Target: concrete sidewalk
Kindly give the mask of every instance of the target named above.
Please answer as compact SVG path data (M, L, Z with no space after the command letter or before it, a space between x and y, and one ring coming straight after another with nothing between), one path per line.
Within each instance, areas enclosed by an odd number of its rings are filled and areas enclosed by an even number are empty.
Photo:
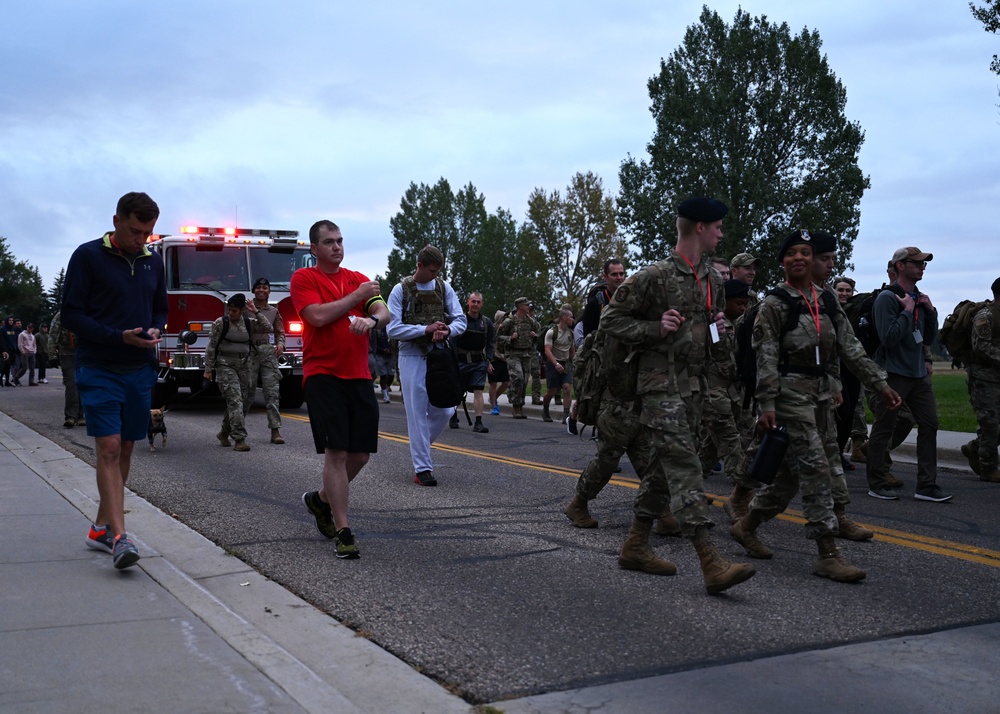
M185 712L469 712L471 706L399 660L223 551L208 540L131 493L126 492L127 525L143 558L132 568L116 572L108 554L87 548L84 541L97 499L94 468L0 412L0 637L0 710L26 712L100 711Z

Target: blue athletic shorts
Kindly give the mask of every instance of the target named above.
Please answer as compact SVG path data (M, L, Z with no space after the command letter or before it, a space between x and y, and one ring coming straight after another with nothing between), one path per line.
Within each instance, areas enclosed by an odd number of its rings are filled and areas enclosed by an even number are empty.
M125 441L138 441L146 438L148 425L152 391L157 379L157 371L150 365L133 372L121 373L94 366L78 366L75 375L81 404L84 411L88 436L99 437L118 435Z

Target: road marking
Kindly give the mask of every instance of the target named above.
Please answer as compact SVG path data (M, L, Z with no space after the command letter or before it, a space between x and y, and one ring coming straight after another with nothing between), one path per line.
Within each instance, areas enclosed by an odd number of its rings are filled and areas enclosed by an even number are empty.
M875 532L874 540L985 565L1000 568L1000 551L993 550L911 533L858 522L863 526ZM508 465L577 478L581 476L580 471L504 456L482 452L445 444L433 444L432 448L450 453L478 458ZM789 509L775 518L801 525L807 523L801 511ZM609 483L627 488L638 489L639 479L625 476L613 476ZM380 438L402 444L409 444L408 437L386 432L379 432ZM713 500L713 505L721 506L725 496L711 493L705 494ZM283 417L308 422L308 417L281 414Z

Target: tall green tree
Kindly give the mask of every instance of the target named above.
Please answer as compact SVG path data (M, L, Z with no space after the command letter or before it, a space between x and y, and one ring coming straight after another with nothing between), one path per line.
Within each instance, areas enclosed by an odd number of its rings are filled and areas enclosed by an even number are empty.
M970 9L974 17L978 20L983 23L985 31L995 34L1000 32L1000 0L988 0L981 8L971 1L969 4ZM995 73L1000 74L1000 59L996 53L992 57L991 70Z
M46 293L47 307L50 316L54 316L61 308L65 279L65 268L62 268L54 280L52 288Z
M411 183L401 200L400 211L389 220L396 247L389 253L386 280L390 290L403 277L410 275L415 271L417 254L427 243L438 247L444 255L445 262L440 275L448 280L452 273L452 253L458 246L458 229L456 211L456 200L448 181L442 177L434 186Z
M860 125L845 118L846 91L822 55L819 33L805 29L793 36L786 23L775 24L738 10L730 26L717 13L704 6L698 23L688 28L681 46L660 64L660 72L647 82L656 132L647 146L648 161L629 156L621 165L618 217L643 263L663 258L674 241L676 206L687 197L700 194L725 201L731 210L724 224L725 237L717 252L729 256L746 251L762 258L759 282L773 284L778 278L777 249L785 233L798 228L822 229L838 237L839 269L848 268L859 225L861 197L871 184L858 165L858 154L865 137Z
M24 323L31 322L37 324L48 317L46 307L46 297L41 277L37 268L25 261L18 261L9 248L5 237L0 236L0 319L13 315L20 318Z
M551 287L544 253L532 234L522 226L518 226L510 212L502 208L488 216L473 254L475 277L470 289L483 293L484 313L492 319L497 310L510 311L516 298L524 295L537 304L539 312L545 311L550 300Z
M603 264L609 257L625 258L626 243L618 231L614 198L605 193L601 179L591 172L574 174L563 197L557 189L549 193L538 187L529 195L525 228L537 241L544 251L551 277L554 301L570 303L578 312L583 306L589 285L601 275Z

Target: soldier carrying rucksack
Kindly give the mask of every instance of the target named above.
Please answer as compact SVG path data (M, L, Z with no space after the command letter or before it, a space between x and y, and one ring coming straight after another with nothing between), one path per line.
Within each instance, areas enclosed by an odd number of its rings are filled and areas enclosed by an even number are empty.
M973 470L984 481L1000 483L1000 469L998 465L998 440L1000 436L1000 423L997 406L1000 401L1000 277L991 286L994 299L976 303L962 301L946 320L941 332L942 341L956 360L961 359L968 369L970 398L979 425L978 436L962 447L962 452L967 458Z

